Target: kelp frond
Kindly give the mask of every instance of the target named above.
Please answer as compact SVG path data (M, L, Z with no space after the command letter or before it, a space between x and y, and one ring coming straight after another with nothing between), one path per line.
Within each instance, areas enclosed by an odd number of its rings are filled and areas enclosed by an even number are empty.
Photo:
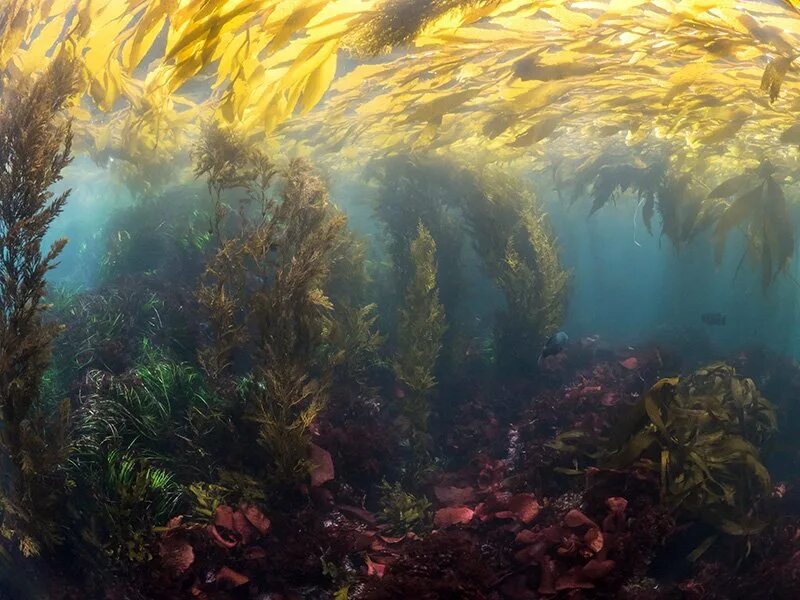
M661 496L664 503L688 512L733 535L744 535L759 531L765 524L758 517L758 503L771 492L770 475L763 463L760 450L777 430L775 411L771 404L762 397L751 380L739 376L732 367L724 364L713 364L685 377L662 380L652 387L636 409L638 416L630 430L616 432L627 440L607 461L611 466L637 466L657 472L661 482Z
M780 184L774 175L774 167L767 161L763 161L757 171L743 173L722 183L709 194L709 199L733 198L730 202L724 200L723 207L716 222L713 234L716 261L721 262L726 240L730 232L738 227L744 231L746 238L745 256L750 255L760 265L763 289L767 289L778 274L784 271L794 253L795 237L786 201Z
M238 226L221 244L203 276L198 298L211 323L209 342L200 352L200 360L206 372L220 389L229 388L236 369L236 352L247 355L240 366L249 370L245 382L239 388L247 407L247 417L257 425L258 440L272 463L271 476L281 484L290 486L306 472L310 426L325 403L330 364L319 364L318 355L330 327L332 304L325 291L337 250L341 247L346 219L330 202L325 184L306 161L293 160L282 175L282 189L271 189L276 172L272 163L258 151L250 151L253 169L229 176L258 201L257 214L241 211Z
M410 398L406 399L403 411L412 424L424 431L427 427L429 408L425 397L436 385L434 371L442 346L442 337L446 329L444 309L438 298L436 252L436 245L429 231L420 223L417 236L411 245L411 256L414 267L414 273L406 291L405 300L398 324L398 343L394 366L395 376L411 390Z
M0 259L0 410L3 422L0 444L4 458L2 494L4 506L16 505L18 510L5 510L4 527L18 532L21 540L31 540L54 516L47 513L48 499L52 499L52 481L46 481L62 453L64 439L47 440L47 428L34 428L33 423L47 421L40 412L40 385L49 360L51 342L59 327L43 323L45 277L66 244L66 240L58 240L47 251L42 248L43 240L55 218L61 213L69 196L68 190L56 196L48 189L61 178L61 172L71 161L72 130L64 112L78 86L77 70L72 62L61 56L36 81L22 80L4 89L0 117Z

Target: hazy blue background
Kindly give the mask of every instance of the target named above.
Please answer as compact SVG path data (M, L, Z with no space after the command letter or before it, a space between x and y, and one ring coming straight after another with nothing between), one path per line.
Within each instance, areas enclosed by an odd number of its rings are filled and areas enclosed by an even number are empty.
M563 264L572 271L570 302L564 329L574 338L597 333L610 344L634 344L669 339L680 344L704 344L721 353L760 344L800 358L800 335L797 328L799 271L795 262L790 265L791 277L781 276L766 293L762 292L759 273L747 262L734 280L734 273L742 252L741 239L729 239L722 266L714 265L712 248L706 239L697 240L678 256L668 239L659 240L657 215L654 219L655 236L649 235L637 215L637 239L640 245L634 244L633 217L637 202L632 198L621 197L615 206L607 206L587 220L590 201L579 201L569 209L555 202L548 189L543 192L552 223L559 239ZM62 187L72 186L74 191L66 210L53 227L49 239L64 235L70 239L58 269L51 274L52 281L91 287L105 246L104 226L114 211L132 202L126 188L113 182L108 171L98 167L87 158L78 158L68 171ZM337 175L331 181L333 200L349 214L351 227L379 243L382 232L371 215L370 189L357 179ZM463 260L471 279L465 291L481 317L489 321L499 299L466 247ZM720 312L728 317L725 327L710 327L700 322L701 313Z

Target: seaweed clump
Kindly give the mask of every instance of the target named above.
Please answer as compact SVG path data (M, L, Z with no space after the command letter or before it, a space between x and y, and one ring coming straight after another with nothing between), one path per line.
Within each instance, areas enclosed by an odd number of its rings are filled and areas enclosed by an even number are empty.
M399 483L391 484L385 481L380 486L381 495L379 520L385 524L387 532L392 534L403 535L409 532L420 534L426 533L431 527L432 518L430 510L431 504L429 500L422 496L417 496L403 489Z
M384 0L375 16L364 28L355 31L352 43L355 49L366 55L374 55L411 42L431 23L451 11L492 5L492 0Z
M370 600L378 600L394 598L418 598L423 599L446 598L458 598L466 600L479 600L487 597L491 590L493 575L473 538L467 532L451 531L437 531L424 539L413 543L405 555L392 564L385 576L379 579L372 578L363 596Z
M442 336L446 328L444 310L438 298L437 279L437 270L435 258L436 244L427 229L420 223L417 238L411 243L411 254L415 272L406 292L405 304L399 322L398 345L394 368L397 378L409 388L410 394L403 402L402 412L416 431L426 431L430 408L426 397L436 384L434 368L442 346Z
M2 485L3 535L17 539L23 554L37 554L41 544L52 545L58 537L51 510L54 492L64 481L59 469L67 454L66 428L69 414L69 404L63 404L52 423L45 410L40 384L49 362L51 343L60 327L43 320L46 273L53 268L67 240L58 240L47 250L43 250L43 240L55 218L61 213L69 197L69 190L55 195L48 189L61 179L62 170L71 163L72 126L64 113L78 86L77 69L68 58L60 55L36 81L24 79L4 89L0 120L0 270L0 410L4 422L0 438L3 478Z
M615 433L627 441L608 460L611 466L632 466L657 473L660 480L662 503L686 512L731 535L746 535L760 531L766 524L758 515L759 502L771 494L770 474L763 463L760 450L777 430L775 413L771 403L762 397L751 380L737 375L735 369L721 362L701 369L687 377L663 379L654 385L637 406L632 425Z
M221 167L206 151L214 145L206 142L198 151L198 174L206 173L217 202L215 229L222 235L222 221L230 211L219 207L223 199L222 192L232 186L245 190L245 196L239 199L238 222L231 237L224 239L204 274L197 297L211 323L210 340L200 354L201 363L212 381L225 388L237 370L247 369L236 387L246 403L246 419L256 425L258 443L266 450L272 463L271 476L277 482L290 483L299 481L308 471L309 429L326 402L328 373L317 350L322 347L326 330L326 318L334 308L324 290L346 220L330 203L324 183L303 160L292 161L285 172L279 197L269 192L279 172L265 154L238 141L243 147L234 154L243 159L243 166L226 171L229 152L223 155ZM230 183L216 184L217 178Z
M485 173L476 179L475 192L464 197L463 204L465 219L472 234L473 242L487 273L494 278L505 299L505 307L497 314L495 344L498 365L504 370L527 369L534 367L536 356L530 349L538 347L560 326L565 312L569 275L560 265L557 241L548 223L546 214L535 196L523 186L521 181L499 171Z
M568 292L569 273L560 265L558 242L551 229L544 208L522 179L495 168L477 173L435 157L411 156L380 160L372 165L380 185L375 214L384 223L388 237L387 248L402 289L413 277L413 263L409 254L410 243L420 223L426 227L436 244L436 256L440 272L439 287L449 326L444 342L443 371L452 371L469 351L469 338L481 333L468 326L475 321L477 301L466 294L463 239L469 239L490 288L492 284L499 292L498 304L506 302L496 315L493 345L497 365L505 372L535 367L536 355L530 349L538 346L557 330L563 320Z

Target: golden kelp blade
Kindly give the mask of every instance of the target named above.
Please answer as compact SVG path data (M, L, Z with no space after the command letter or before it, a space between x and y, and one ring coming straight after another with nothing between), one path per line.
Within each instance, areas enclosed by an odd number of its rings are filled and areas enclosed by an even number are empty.
M800 82L793 72L794 53L800 45L800 18L796 2L767 0L739 3L729 0L616 0L612 2L499 0L232 0L213 2L192 0L6 0L0 8L0 65L9 74L36 70L62 48L83 60L87 93L95 108L111 114L103 126L114 130L101 134L89 111L75 111L84 124L78 132L119 145L123 131L129 148L154 147L163 118L192 123L214 115L250 133L298 139L311 149L329 148L331 139L345 155L395 152L411 145L468 156L489 150L495 160L541 161L546 153L579 162L603 152L669 155L686 171L718 181L759 160L761 150L769 147L774 162L793 162L794 134L780 135L795 125L792 115L800 108ZM214 91L189 82L211 78ZM130 141L138 135L149 142L143 145ZM191 119L177 116L191 109Z

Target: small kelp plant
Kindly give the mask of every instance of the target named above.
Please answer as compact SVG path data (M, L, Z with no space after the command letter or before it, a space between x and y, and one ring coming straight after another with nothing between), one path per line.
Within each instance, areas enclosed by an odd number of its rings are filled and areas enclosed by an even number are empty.
M701 369L686 377L663 379L656 383L637 406L631 426L618 430L616 434L627 441L606 461L609 466L628 467L632 465L659 475L663 503L700 518L728 534L743 535L757 532L765 526L758 513L759 502L771 492L770 476L762 461L761 450L777 429L774 408L757 390L752 380L740 377L732 367L719 363Z

